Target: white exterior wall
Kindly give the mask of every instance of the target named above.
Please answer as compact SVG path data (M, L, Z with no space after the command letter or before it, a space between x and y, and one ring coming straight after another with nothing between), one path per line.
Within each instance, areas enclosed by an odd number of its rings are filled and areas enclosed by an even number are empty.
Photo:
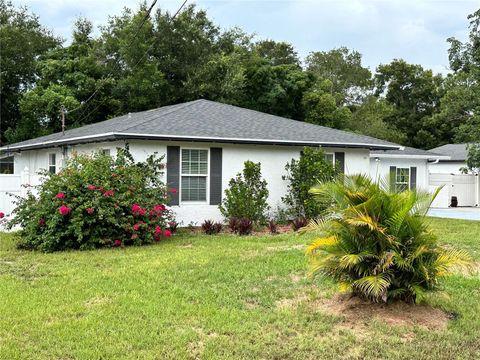
M461 174L460 168L465 167L467 163L463 162L441 162L434 164L430 164L429 169L430 173L435 174Z
M286 194L287 184L282 178L285 173L285 165L293 158L299 158L302 147L282 146L229 144L190 142L172 142L141 140L129 140L130 151L136 161L142 161L156 151L159 156L166 155L167 146L172 145L186 148L205 149L212 147L222 147L222 194L228 186L229 180L242 171L244 162L248 160L261 163L262 169L262 175L268 183L269 195L269 202L272 212L282 205L281 198ZM173 207L178 221L186 225L192 222L198 225L206 219L221 221L222 217L217 205L208 205L209 193L209 178L207 184L207 203L182 203L178 206ZM42 150L25 151L20 154L15 154L15 172L20 171L26 167L30 170L30 184L37 185L40 178L34 174L48 166L48 154L53 152L57 153L57 163L62 157L62 149L55 148ZM345 152L345 174L369 173L369 151L365 149L324 148L325 153ZM67 157L75 151L81 153L90 153L98 149L110 149L111 154L115 155L117 147L124 147L125 141L97 143L69 146L67 150Z
M370 175L373 179L380 180L387 179L385 180L389 181L390 171L390 166L401 167L405 168L416 167L417 169L417 189L426 191L429 189L428 170L427 159L395 158L379 158L371 157L370 160Z

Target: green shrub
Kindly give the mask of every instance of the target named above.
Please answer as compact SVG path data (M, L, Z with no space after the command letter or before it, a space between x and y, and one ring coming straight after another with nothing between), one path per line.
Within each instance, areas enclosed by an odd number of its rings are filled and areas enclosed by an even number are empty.
M229 183L229 187L225 191L225 198L220 206L220 210L223 216L228 219L233 218L246 218L258 223L265 223L266 219L266 214L269 208L267 201L269 193L267 187L267 183L261 176L261 163L254 163L250 161L245 161L244 166L243 173L238 173L235 178L232 178Z
M19 224L21 228L22 247L47 251L55 251L69 249L90 249L104 246L137 245L155 242L166 236L171 236L170 223L175 224L171 211L165 206L167 199L167 190L161 179L163 166L162 159L153 155L142 163L135 163L127 149L119 149L115 159L99 152L92 155L73 154L64 167L58 174L43 172L43 183L36 188L38 195L34 196L30 191L26 198L18 198L13 220L9 223L10 228Z
M305 147L298 161L292 158L291 162L286 164L285 168L287 175L283 176L283 180L288 180L288 187L287 195L281 199L286 204L288 208L289 215L296 218L300 217L315 218L325 210L325 206L315 201L309 191L314 186L321 182L330 181L335 177L336 173L333 164L325 159L325 155L322 149L316 148Z
M437 238L428 225L425 217L429 206L435 195L412 191L406 191L399 193L389 192L366 176L356 175L317 186L311 190L319 202L333 204L329 209L330 216L324 221L312 222L308 230L319 232L320 237L308 247L307 252L310 256L311 272L324 274L338 281L344 289L348 289L358 296L375 301L386 301L398 299L409 301L421 301L426 292L438 288L438 279L448 274L453 266L463 265L468 266L470 259L467 253L457 250L441 248L437 243Z

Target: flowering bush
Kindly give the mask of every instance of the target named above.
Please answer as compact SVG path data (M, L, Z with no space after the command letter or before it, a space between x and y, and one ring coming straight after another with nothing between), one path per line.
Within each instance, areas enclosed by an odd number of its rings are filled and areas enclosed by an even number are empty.
M74 154L58 174L43 172L43 184L37 187L38 195L28 194L26 198L17 198L13 219L7 224L11 228L16 225L21 225L22 247L47 251L55 251L67 249L88 249L106 246L123 246L153 243L171 235L170 224L176 224L171 211L166 205L168 195L166 185L160 180L163 168L162 158L153 155L144 162L136 164L127 149L119 149L115 159L99 152L92 155Z

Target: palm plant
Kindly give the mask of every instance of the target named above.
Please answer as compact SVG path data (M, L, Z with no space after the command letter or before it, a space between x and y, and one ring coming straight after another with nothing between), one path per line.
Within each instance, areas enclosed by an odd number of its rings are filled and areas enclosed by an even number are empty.
M454 266L470 266L470 257L465 251L450 249L444 249L437 244L437 239L427 224L426 213L436 194L431 195L417 191L390 192L388 187L372 181L369 177L362 175L353 175L340 178L331 182L320 184L310 190L316 200L330 205L323 220L313 220L304 231L315 231L320 235L306 250L310 258L312 274L321 273L338 281L344 290L349 290L355 295L377 302L399 299L414 302L421 301L426 292L437 288L439 278L448 275Z

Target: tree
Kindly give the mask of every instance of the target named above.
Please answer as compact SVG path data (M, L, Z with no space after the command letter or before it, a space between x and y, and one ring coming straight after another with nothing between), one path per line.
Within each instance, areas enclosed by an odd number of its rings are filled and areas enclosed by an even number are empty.
M302 98L306 90L310 87L312 80L303 70L296 65L291 64L271 66L266 60L255 57L246 63L245 78L245 84L243 98L241 105L249 108L268 113L295 119L303 119Z
M313 88L303 94L302 104L305 115L305 121L315 124L340 129L345 128L350 121L351 117L351 111L348 107L338 104L342 102L339 99L342 95L338 93L334 94L332 89L334 84L329 80L325 80L321 82L317 82Z
M300 61L297 53L292 45L288 43L284 42L276 42L273 40L262 40L255 43L253 48L255 53L260 57L268 61L272 66L279 65L295 65L300 66Z
M299 160L293 159L284 167L288 174L282 177L287 181L287 194L281 199L287 206L287 212L295 217L305 217L309 219L317 217L327 208L315 201L309 192L312 187L322 182L331 181L336 174L333 164L325 159L325 155L322 149L305 147L302 152Z
M405 145L422 148L430 148L438 145L437 137L436 133L437 127L430 121L432 116L439 110L439 105L442 94L442 79L441 75L434 75L431 70L425 70L422 66L418 65L409 64L403 60L396 59L389 64L378 66L375 76L376 94L378 96L384 97L387 102L392 105L395 111L392 115L384 119L386 123L396 128L406 135L407 139Z
M307 70L312 73L319 82L326 80L330 81L332 85L330 90L332 95L339 94L341 98L336 98L339 105L348 105L360 103L362 98L371 87L371 73L369 69L362 66L361 60L362 56L359 52L351 50L345 47L339 48L324 52L320 51L316 52L311 52L306 59Z
M356 108L346 125L346 129L355 132L381 139L397 143L406 143L406 135L391 125L386 123L384 119L392 116L395 110L394 110L393 106L383 99L371 95L366 97L362 104L356 107Z
M22 94L33 86L38 75L36 66L38 57L60 45L61 40L41 25L37 16L28 12L26 7L16 8L9 2L0 0L0 67L1 71L0 84L0 94L1 98L0 111L0 145L7 140L7 135L13 131L17 125L20 114L20 108L19 104Z
M57 47L46 54L38 60L37 65L39 77L35 83L35 87L24 93L20 101L21 118L16 128L7 133L8 140L12 142L21 141L33 137L61 130L61 109L65 108L69 112L66 117L67 128L78 126L103 120L114 113L118 105L114 101L107 102L110 90L104 78L106 69L101 62L98 53L98 42L91 38L92 23L85 19L78 19L74 24L72 44L66 47ZM81 102L86 100L95 92L95 98L85 106L80 106Z

